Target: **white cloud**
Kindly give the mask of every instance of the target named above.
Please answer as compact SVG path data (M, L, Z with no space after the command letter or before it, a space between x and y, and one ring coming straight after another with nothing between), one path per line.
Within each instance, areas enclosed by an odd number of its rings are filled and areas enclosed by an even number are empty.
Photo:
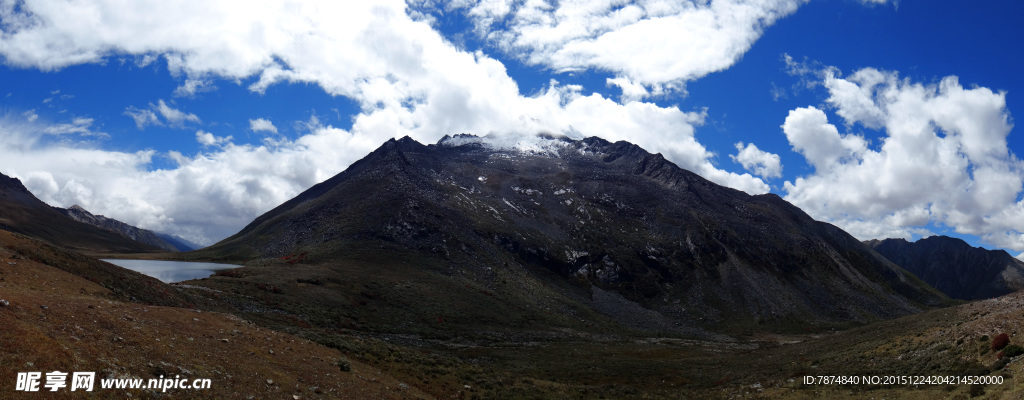
M989 244L1024 251L1024 203L1017 200L1024 188L1024 168L1007 147L1006 138L1012 128L1005 102L1005 95L983 87L964 88L953 75L942 79L940 83L926 85L899 78L896 73L867 68L841 79L833 69L824 74L824 86L830 93L828 100L847 127L882 128L886 134L878 146L870 147L863 138L851 134L842 135L821 110L812 107L793 109L782 127L791 144L815 169L814 173L785 183L786 198L815 217L833 222L862 239L927 233L923 227L930 223L952 227L959 233L977 235Z
M839 161L846 161L857 157L866 150L867 144L863 138L851 135L840 135L836 127L828 123L825 113L813 107L808 107L791 110L782 127L787 138L795 150L803 155L811 165L820 171L829 169Z
M644 85L633 82L629 78L619 77L617 78L608 78L606 82L608 86L617 86L622 90L621 99L622 103L642 100L643 98L648 97L650 93Z
M196 131L196 139L201 145L205 147L222 145L228 143L232 140L232 136L222 137L215 136L211 133L201 130Z
M174 96L179 97L193 97L199 93L208 92L216 90L216 87L211 80L188 78L183 84L175 89Z
M125 111L124 114L132 118L139 129L143 129L146 125L169 126L179 128L183 128L186 123L201 123L200 118L194 114L184 112L170 106L160 99L157 104L150 103L148 108L142 109L132 106L128 107ZM162 121L160 117L164 117Z
M752 142L745 145L741 142L737 142L735 146L738 151L737 155L730 155L733 161L741 164L746 170L764 178L776 178L781 177L782 166L781 159L779 155L763 151L757 148Z
M183 93L188 93L189 80L228 79L260 93L273 84L286 82L319 84L328 94L350 97L361 107L348 131L312 122L309 133L291 141L281 138L246 147L201 130L195 139L208 148L198 155L112 152L64 145L34 146L0 162L0 170L22 175L50 172L57 192L40 185L44 200L66 206L76 202L87 209L155 230L166 230L203 243L229 236L253 218L339 171L388 139L407 135L429 144L450 133L501 134L572 133L631 141L715 182L754 193L767 192L768 184L753 175L732 173L715 167L715 155L696 140L707 112L635 101L622 104L597 94L584 95L581 87L553 82L532 96L523 96L503 64L483 53L462 51L431 28L428 19L412 20L403 1L357 2L311 1L296 3L257 1L240 8L233 2L102 1L63 3L24 3L17 11L0 8L6 34L0 37L0 53L7 64L50 70L82 63L98 63L116 55L161 57L173 76L185 78ZM744 5L726 1L703 5L663 6L645 3L643 22L625 9L606 19L584 12L588 32L556 47L538 47L538 54L564 55L615 38L603 36L617 32L633 35L665 31L673 45L663 53L706 54L696 61L677 55L638 54L637 65L658 64L635 71L622 69L618 86L640 85L652 95L673 89L678 81L730 66L771 22L795 9L795 1ZM144 108L129 107L125 112L140 129L148 125L186 126L202 123L198 117L161 100ZM508 22L501 3L496 2L477 13L491 15L495 24ZM178 166L174 169L147 171L153 156L171 158ZM597 62L613 55L610 51L571 68L619 68ZM29 136L3 146L25 148L34 138ZM91 189L91 194L66 188L73 181ZM663 76L649 73L659 67L674 71ZM525 17L525 5L516 11L516 22ZM63 162L74 156L80 160L76 167ZM685 40L676 40L676 34L690 34ZM535 40L523 30L522 40ZM538 9L540 19L551 13ZM703 25L669 26L686 22Z
M92 118L76 117L69 123L63 123L47 126L41 132L52 135L79 135L86 136L109 137L107 133L92 130L92 125L94 121ZM38 118L28 117L30 123L34 121Z
M178 234L188 239L207 244L234 233L257 216L293 197L303 190L332 176L380 145L339 129L322 127L293 141L284 140L270 145L253 146L232 144L229 137L219 137L204 131L197 132L197 141L218 146L215 151L188 156L174 151L162 156L150 150L129 153L82 147L66 143L41 143L37 133L46 126L25 123L23 119L6 117L0 120L0 173L20 178L37 197L52 205L66 207L76 203L95 213L106 215L143 228ZM178 164L177 168L154 170L149 168L155 156L169 157Z
M35 109L34 109L26 111L22 114L26 119L29 122L35 122L39 117L37 113L36 115Z
M161 99L155 107L155 110L164 118L168 125L180 127L184 125L185 122L200 123L199 117L194 114L183 112L168 105Z
M161 123L155 112L149 109L139 109L133 106L127 108L124 114L132 118L134 121L138 129L142 129L148 125L161 125Z
M250 129L254 132L267 132L277 134L278 130L270 120L262 118L258 118L256 119L250 119Z
M856 72L848 78L843 79L836 77L837 71L829 68L825 73L824 85L830 93L828 102L837 108L837 114L843 118L848 126L855 123L859 123L871 129L881 129L884 124L884 113L874 100L876 89L892 87L895 83L896 75L886 74L872 68L865 68Z
M469 10L467 14L475 23L478 31L507 52L535 65L540 65L561 71L596 69L610 71L630 82L659 90L673 90L682 88L683 83L729 67L739 60L768 27L796 10L803 0L771 0L753 1L731 0L668 2L655 0L631 2L606 0L602 1L566 2L528 1L511 4L503 1L459 2L453 6ZM493 24L506 19L507 30L496 30ZM626 99L634 99L633 95L624 92L630 87L621 85ZM651 44L651 38L657 38L656 44Z

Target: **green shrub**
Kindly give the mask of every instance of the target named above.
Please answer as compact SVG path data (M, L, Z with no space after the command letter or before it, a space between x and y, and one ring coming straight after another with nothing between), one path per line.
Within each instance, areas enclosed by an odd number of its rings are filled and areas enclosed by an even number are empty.
M1016 345L1009 345L1003 350L1004 356L1012 358L1020 355L1024 354L1024 347Z
M339 358L336 363L340 370L344 372L350 372L351 370L351 363L348 359L344 358Z

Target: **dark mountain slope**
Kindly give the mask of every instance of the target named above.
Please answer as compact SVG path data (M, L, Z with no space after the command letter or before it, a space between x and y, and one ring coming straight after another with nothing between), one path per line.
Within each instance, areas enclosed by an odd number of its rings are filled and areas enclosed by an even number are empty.
M193 250L190 248L182 249L164 239L159 235L149 230L139 228L111 218L106 217L102 215L95 215L77 205L67 208L56 208L56 210L74 220L98 227L118 234L126 238L148 245L172 252Z
M377 259L385 250L432 273L477 284L501 301L495 307L522 307L528 312L599 313L632 327L670 330L688 326L728 329L765 324L780 328L896 317L947 301L943 296L836 227L813 220L802 211L774 195L753 196L712 183L628 142L611 143L598 138L579 140L543 138L526 149L496 149L479 137L460 135L427 147L409 138L390 141L343 172L261 216L237 234L194 255L239 261L278 258L312 264L353 260L370 261L383 270L393 266Z
M51 243L84 252L101 253L133 253L159 251L159 248L138 242L113 232L80 222L66 216L61 211L44 203L31 194L18 179L0 174L0 229L20 233L47 241Z
M998 297L1024 288L1024 263L1002 250L990 250L972 246L960 239L944 236L934 236L911 242L901 239L872 240L866 243L885 257L916 275L951 298L970 300Z

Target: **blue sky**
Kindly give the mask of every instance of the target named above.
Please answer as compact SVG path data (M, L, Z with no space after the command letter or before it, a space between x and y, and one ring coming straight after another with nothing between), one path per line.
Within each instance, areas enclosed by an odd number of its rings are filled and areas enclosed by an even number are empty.
M1012 118L1020 113L1024 5L1015 1L801 1L781 0L556 2L487 0L483 1L255 2L240 9L234 2L132 2L96 1L0 1L0 172L20 178L40 198L55 206L79 206L132 224L208 244L232 234L260 214L338 172L391 137L409 135L423 143L461 132L526 141L540 131L633 141L713 181L753 193L774 192L818 218L836 224L861 239L949 234L991 248L1024 251L1024 173L1017 158L1024 146Z

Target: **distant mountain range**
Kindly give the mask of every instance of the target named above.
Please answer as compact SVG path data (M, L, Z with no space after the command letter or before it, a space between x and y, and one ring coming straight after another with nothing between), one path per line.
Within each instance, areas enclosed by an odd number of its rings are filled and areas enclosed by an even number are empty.
M865 243L890 260L916 275L923 280L952 298L971 300L990 298L1004 295L1024 288L1024 263L1002 250L990 250L972 246L960 239L943 236L931 236L911 243L903 239L870 240Z
M391 140L343 172L257 218L237 234L195 254L206 258L230 260L286 260L288 264L367 265L367 274L412 270L434 289L410 284L401 295L472 311L488 303L492 309L452 319L494 320L515 313L527 321L549 320L554 313L566 324L600 315L630 327L681 332L694 326L726 331L766 325L781 328L890 318L945 303L947 298L835 226L813 220L804 212L773 194L752 196L711 182L627 141L612 143L595 137L579 140L540 136L535 142L506 145L471 135L458 135L427 146L410 139ZM388 304L376 301L398 319L415 320L426 304ZM359 288L359 275L350 271L336 276ZM475 288L452 293L437 288L461 286ZM349 298L360 294L341 291L330 295ZM389 297L375 292L373 300Z
M0 174L0 229L11 231L35 237L57 245L89 253L128 253L162 251L160 247L140 242L120 233L79 221L65 214L65 210L49 206L31 194L19 180Z
M59 211L70 218L80 222L95 226L99 228L113 232L132 240L169 251L189 251L197 248L188 245L180 240L168 235L158 234L152 231L136 227L117 220L100 215L95 215L76 204L69 208L55 208Z
M177 250L182 252L196 250L204 247L204 246L197 244L179 236L175 235L168 234L162 233L156 233L160 238L174 246Z

